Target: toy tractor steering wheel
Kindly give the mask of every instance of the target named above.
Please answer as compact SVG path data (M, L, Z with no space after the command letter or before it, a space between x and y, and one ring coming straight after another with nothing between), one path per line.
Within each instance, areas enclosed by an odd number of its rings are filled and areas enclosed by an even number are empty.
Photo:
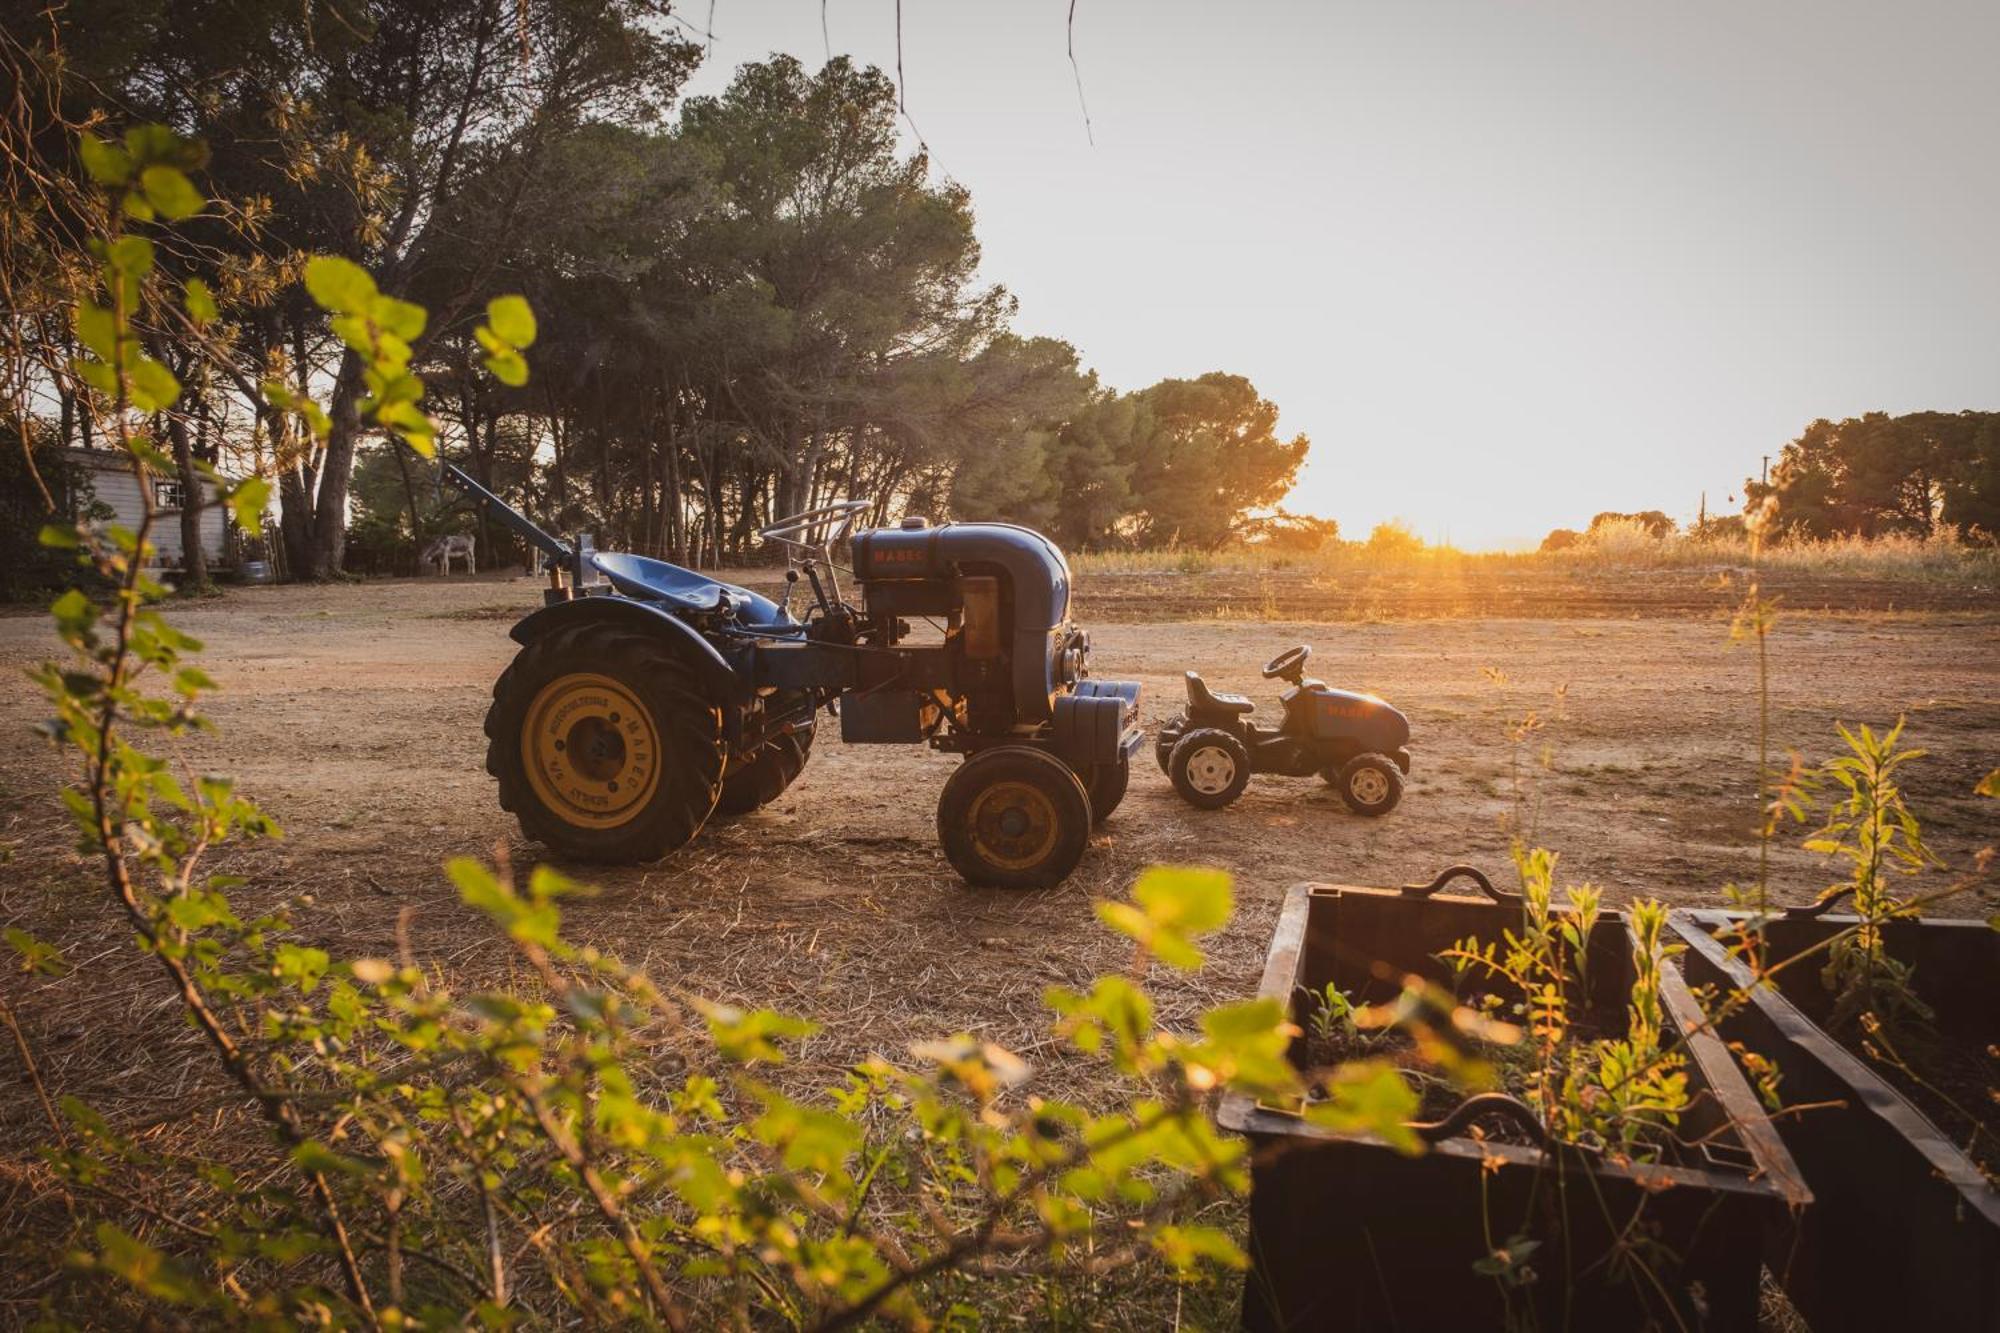
M1283 679L1294 685L1302 683L1304 665L1313 652L1310 645L1301 644L1285 651L1267 663L1261 672L1265 679Z

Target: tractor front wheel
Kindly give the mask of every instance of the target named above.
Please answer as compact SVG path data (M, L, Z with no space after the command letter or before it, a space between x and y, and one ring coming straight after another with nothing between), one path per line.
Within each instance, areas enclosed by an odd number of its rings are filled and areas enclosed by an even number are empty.
M948 860L968 883L980 887L1025 888L1047 887L1063 881L1083 858L1092 822L1092 804L1083 783L1069 766L1051 754L1026 746L1003 745L975 753L946 781L936 814L940 840Z
M1402 772L1390 757L1377 753L1368 753L1359 756L1340 767L1331 779L1345 804L1354 813L1372 817L1388 814L1399 802L1405 787Z
M599 623L553 631L525 646L497 682L486 719L487 769L499 782L501 807L516 814L525 835L567 856L598 862L629 863L657 860L692 840L716 807L724 763L721 712L684 661L654 637Z

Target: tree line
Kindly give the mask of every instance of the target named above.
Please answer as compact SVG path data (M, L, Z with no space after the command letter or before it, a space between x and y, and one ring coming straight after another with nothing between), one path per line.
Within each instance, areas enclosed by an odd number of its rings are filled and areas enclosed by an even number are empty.
M1945 534L1984 545L2000 539L2000 413L1968 410L1955 413L1929 411L1893 416L1878 411L1837 421L1818 419L1784 447L1766 476L1745 480L1743 515L1710 515L1706 509L1687 529L1688 536L1705 539L1741 539L1754 521L1767 539L1776 542L1902 536L1928 540ZM1661 510L1628 513L1608 511L1595 515L1584 532L1560 527L1546 536L1540 548L1548 553L1579 546L1592 536L1616 528L1660 539L1679 533L1681 526Z
M224 357L194 357L176 312L145 312L139 325L168 367L207 365L155 427L188 477L201 459L267 470L280 492L280 560L296 577L326 578L353 564L395 566L425 535L482 521L462 504L442 503L425 469L363 426L366 375L296 280L309 253L350 257L433 316L413 349L454 462L552 526L683 562L723 562L755 552L760 525L839 496L869 499L879 521L904 511L1031 523L1072 546L1218 544L1255 527L1295 477L1308 441L1278 434L1277 409L1242 376L1217 372L1122 393L1100 383L1068 342L1014 333L1015 299L981 278L972 197L898 142L896 85L880 71L835 57L815 72L786 56L743 66L719 96L679 97L703 52L660 6L640 0L386 0L350 7L261 0L221 7L190 0L142 2L139 21L97 25L87 13L6 0L4 54L21 95L8 115L6 189L15 219L0 241L8 293L9 417L24 446L92 447L66 318L87 260L69 224L90 141L157 121L207 145L199 179L217 201L160 263L225 297ZM532 383L513 388L481 376L474 325L486 297L523 292L542 319ZM271 404L269 382L320 394L331 420L323 440ZM488 524L481 553L505 554L512 539Z

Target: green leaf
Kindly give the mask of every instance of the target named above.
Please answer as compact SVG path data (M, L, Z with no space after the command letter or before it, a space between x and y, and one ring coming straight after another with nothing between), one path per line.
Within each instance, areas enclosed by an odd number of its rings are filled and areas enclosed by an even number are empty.
M197 324L204 325L215 321L220 315L210 287L200 278L189 278L184 287L184 301L188 314Z
M1144 872L1134 887L1133 896L1152 920L1191 935L1220 929L1229 919L1233 906L1230 875L1223 870L1195 867L1153 867Z
M100 1250L93 1260L97 1266L120 1277L142 1294L174 1303L197 1301L204 1294L200 1282L184 1272L165 1254L110 1223L98 1224L95 1233Z
M304 277L308 292L323 309L340 314L352 314L364 311L377 292L376 282L364 269L348 260L334 256L319 255L307 262Z
M141 355L130 371L130 395L134 406L143 412L161 411L172 405L179 396L181 387L179 382L164 364L149 356Z
M60 635L67 640L77 637L89 630L98 617L98 609L81 590L72 588L60 596L50 607Z
M385 296L378 296L368 312L376 324L406 343L415 341L423 332L427 323L427 311L423 306Z
M154 248L151 242L143 237L128 235L119 238L107 248L106 257L114 271L121 275L135 278L142 277L152 269L154 262Z
M69 970L62 958L60 949L39 939L17 927L8 927L4 932L4 940L22 960L22 970L55 977Z
M38 538L39 544L45 548L56 549L77 549L81 544L81 538L76 528L69 524L47 524L41 529Z
M200 212L207 201L179 168L163 165L145 167L141 174L141 185L147 202L167 221L177 221Z
M1408 1125L1420 1105L1418 1095L1391 1061L1367 1060L1340 1065L1327 1080L1328 1100L1309 1104L1303 1115L1308 1122L1346 1134L1373 1134L1404 1155L1420 1155L1425 1145Z
M537 324L530 305L524 297L517 295L502 295L490 301L487 308L488 324L494 334L510 348L523 349L533 344L537 335Z
M330 966L330 956L326 951L314 947L280 944L273 954L273 972L281 980L293 984L303 993L310 993Z
M1190 1224L1170 1224L1158 1228L1150 1238L1153 1245L1180 1277L1192 1276L1204 1262L1227 1268L1240 1269L1247 1267L1247 1256L1227 1233L1217 1228Z
M774 1041L808 1037L818 1030L817 1025L766 1009L744 1011L728 1005L698 1002L720 1054L730 1061L782 1063L784 1054Z
M509 387L520 387L526 384L529 378L529 369L525 359L515 352L507 350L485 358L484 365L493 376Z
M116 372L105 362L76 358L71 360L71 368L84 382L106 397L116 396L118 384Z
M1232 910L1231 880L1226 871L1197 867L1153 867L1143 872L1132 892L1136 904L1100 903L1096 908L1099 918L1112 928L1132 938L1162 962L1187 971L1201 966L1202 956L1189 937L1214 930L1226 923Z
M228 492L227 503L235 522L246 532L253 536L261 534L263 519L271 493L270 483L262 477L252 476L242 480Z
M78 302L74 318L74 327L80 343L108 363L116 358L118 331L113 313L86 299Z
M85 134L79 140L79 151L84 167L92 179L103 185L116 186L125 184L131 174L132 166L131 158L121 146L98 139L92 135Z

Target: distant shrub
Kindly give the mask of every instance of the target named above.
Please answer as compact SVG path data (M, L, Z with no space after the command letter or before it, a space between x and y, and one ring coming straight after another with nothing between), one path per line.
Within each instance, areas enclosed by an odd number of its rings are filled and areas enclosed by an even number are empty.
M1643 530L1647 536L1655 540L1663 539L1674 534L1678 527L1674 520L1661 511L1651 510L1632 513L1623 513L1612 511L1601 512L1593 517L1588 531L1590 535L1595 535L1602 529L1636 527Z
M1542 541L1539 550L1544 553L1551 553L1569 550L1579 545L1583 535L1573 529L1559 528L1550 532Z
M1396 519L1377 524L1371 532L1366 545L1371 554L1381 556L1395 556L1414 555L1424 550L1425 544L1403 520Z
M1578 543L1582 549L1616 560L1656 557L1673 529L1670 519L1664 531L1643 516L1611 516L1599 515Z

